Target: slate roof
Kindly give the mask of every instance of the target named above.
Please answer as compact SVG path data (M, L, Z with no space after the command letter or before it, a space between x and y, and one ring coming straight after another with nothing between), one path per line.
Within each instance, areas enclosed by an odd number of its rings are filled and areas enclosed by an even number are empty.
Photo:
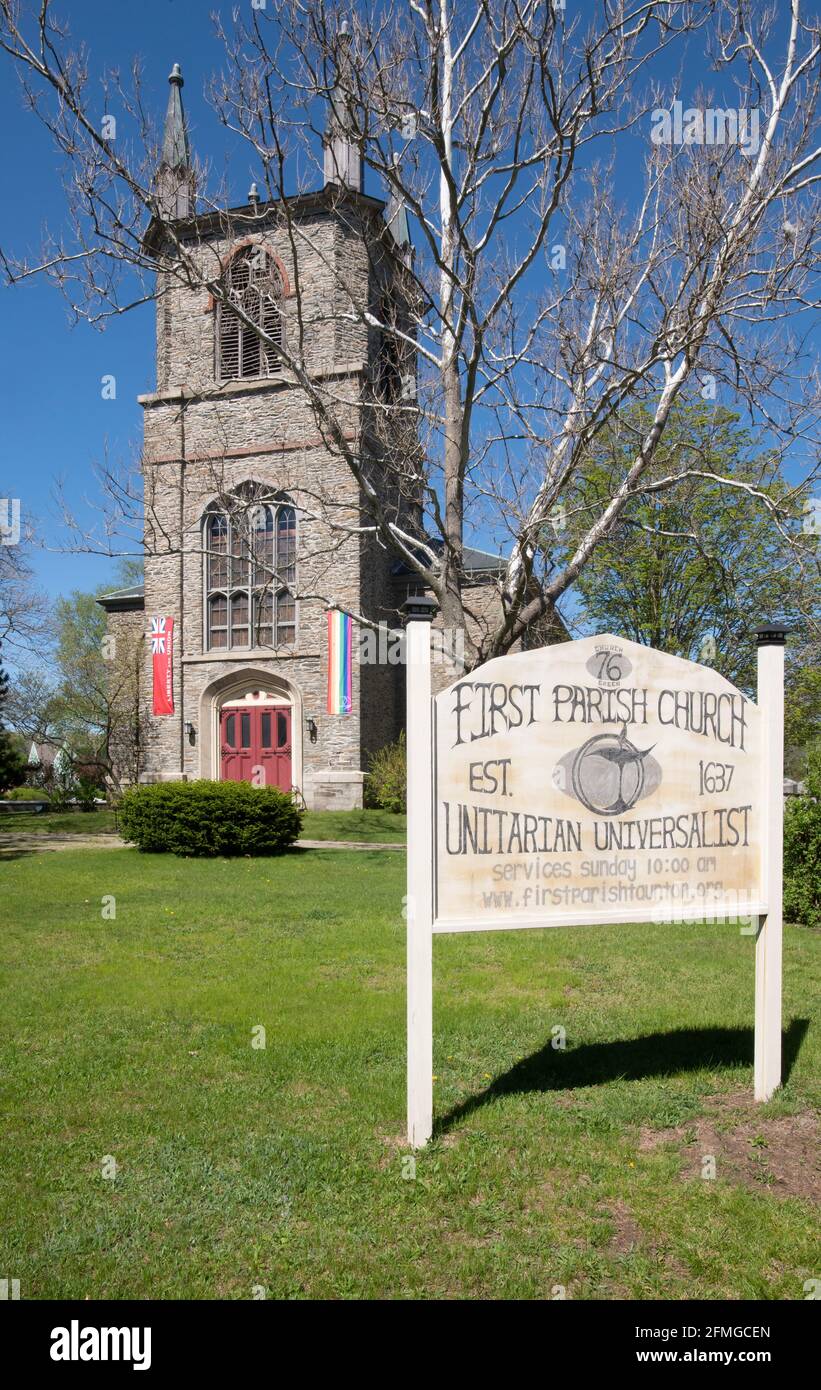
M59 759L62 764L71 757L66 745L47 742L32 742L27 759L27 765L31 767L40 767L48 769L55 765Z
M98 596L96 600L106 611L123 611L138 610L144 606L144 587L141 583Z
M463 549L463 564L466 575L498 574L505 568L506 560L504 556L466 545ZM403 560L398 560L391 566L391 574L395 577L404 577L409 576L413 573ZM441 540L430 538L426 543L435 551L441 551L443 544Z

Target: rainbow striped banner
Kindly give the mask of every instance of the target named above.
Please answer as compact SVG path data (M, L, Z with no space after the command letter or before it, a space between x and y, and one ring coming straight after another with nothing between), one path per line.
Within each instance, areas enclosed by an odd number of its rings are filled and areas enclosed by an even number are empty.
M352 621L351 616L337 610L329 610L327 615L328 625L328 678L327 713L333 715L350 714L352 706L351 680L352 662Z

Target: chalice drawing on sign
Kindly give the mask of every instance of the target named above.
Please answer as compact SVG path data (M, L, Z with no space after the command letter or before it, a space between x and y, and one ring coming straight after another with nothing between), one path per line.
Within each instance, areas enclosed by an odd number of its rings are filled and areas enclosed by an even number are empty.
M618 815L632 808L642 795L645 787L645 760L656 745L641 751L627 737L626 721L620 734L607 733L594 736L577 751L572 763L571 780L574 794L589 810L605 815Z

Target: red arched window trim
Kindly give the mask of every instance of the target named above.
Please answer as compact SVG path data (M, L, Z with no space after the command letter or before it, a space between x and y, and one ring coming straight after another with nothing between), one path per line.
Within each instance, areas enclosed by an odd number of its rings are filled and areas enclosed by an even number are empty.
M231 261L249 247L261 247L272 261L278 272L282 287L282 299L293 297L295 292L291 287L289 278L283 262L267 241L250 236L232 245L231 249L221 258L221 274L225 273ZM215 297L209 293L205 312L213 312L218 304Z

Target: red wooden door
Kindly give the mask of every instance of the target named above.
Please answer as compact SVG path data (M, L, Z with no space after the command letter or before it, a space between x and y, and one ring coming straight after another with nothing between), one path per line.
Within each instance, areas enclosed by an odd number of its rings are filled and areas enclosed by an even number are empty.
M276 786L289 793L292 784L291 708L266 706L222 709L220 719L221 747L221 776L223 780L244 780L260 785Z
M290 792L292 788L292 778L291 707L269 707L252 712L258 716L258 762L265 770L265 785L277 787L286 792Z

